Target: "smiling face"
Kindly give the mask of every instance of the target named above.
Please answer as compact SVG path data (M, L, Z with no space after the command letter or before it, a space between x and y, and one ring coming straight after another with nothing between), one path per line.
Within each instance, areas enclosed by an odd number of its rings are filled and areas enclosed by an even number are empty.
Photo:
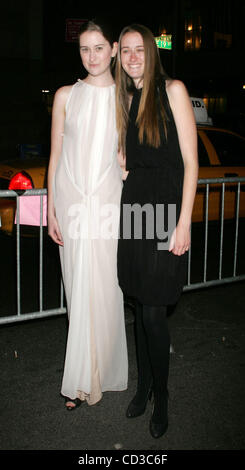
M145 57L144 50L144 45L143 38L140 33L135 31L125 33L121 41L121 63L124 70L133 80L136 87L138 87L143 78L144 74Z
M86 31L81 34L79 41L80 47L80 55L84 66L88 73L93 77L100 77L105 76L109 73L110 75L110 68L111 58L115 56L116 52L116 44L114 44L112 48L110 44L99 31Z

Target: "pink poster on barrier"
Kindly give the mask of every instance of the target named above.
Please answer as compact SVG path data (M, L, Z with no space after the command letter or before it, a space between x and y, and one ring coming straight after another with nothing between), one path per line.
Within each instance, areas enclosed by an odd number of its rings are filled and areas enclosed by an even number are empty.
M40 226L40 222L41 196L20 196L19 199L19 222L21 225L25 225ZM45 194L43 197L43 218L42 220L43 226L47 226L47 197ZM15 217L15 223L17 223L16 216Z

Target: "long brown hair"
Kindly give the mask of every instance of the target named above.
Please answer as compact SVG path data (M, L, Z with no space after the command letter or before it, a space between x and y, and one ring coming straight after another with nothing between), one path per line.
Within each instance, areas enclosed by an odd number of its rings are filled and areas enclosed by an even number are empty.
M139 142L142 143L145 137L147 145L157 148L160 144L159 117L159 102L160 106L160 114L166 138L167 136L167 130L166 123L167 119L166 112L163 105L161 89L163 85L163 80L167 77L162 67L158 51L153 34L147 27L137 24L124 27L119 38L117 59L115 75L116 85L116 103L117 125L119 137L119 148L125 154L125 140L128 123L129 107L129 96L135 88L133 80L129 77L123 69L121 63L121 44L123 36L129 32L136 32L140 33L143 39L145 61L142 92L136 122L139 129Z

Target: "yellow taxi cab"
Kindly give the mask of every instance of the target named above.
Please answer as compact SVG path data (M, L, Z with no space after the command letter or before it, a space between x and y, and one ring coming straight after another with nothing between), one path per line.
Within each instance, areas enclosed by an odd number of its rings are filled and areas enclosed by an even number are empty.
M199 179L216 178L241 177L245 177L245 138L231 131L214 127L211 120L208 116L206 108L202 99L198 98L191 98L197 124L198 140L199 172ZM222 209L222 183L209 184L208 213L208 220L220 220ZM237 183L230 183L226 182L224 196L224 219L230 219L234 218L236 214L237 192ZM193 211L192 222L198 222L203 221L205 217L206 205L206 185L199 184L197 190ZM240 192L239 217L245 217L245 183L241 183L240 188Z
M29 157L31 158L16 159L0 162L0 190L6 190L10 189L14 190L41 189L46 187L46 182L48 159L43 157ZM0 197L0 229L10 235L13 231L16 208L16 198L12 198Z

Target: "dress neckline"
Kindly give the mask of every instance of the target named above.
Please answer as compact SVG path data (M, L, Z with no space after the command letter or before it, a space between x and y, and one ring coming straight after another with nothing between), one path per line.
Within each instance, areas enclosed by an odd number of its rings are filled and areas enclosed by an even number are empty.
M84 85L91 87L95 89L108 89L114 87L115 87L115 83L111 84L112 85L103 86L99 86L88 83L83 80L79 79L78 78L78 82Z

